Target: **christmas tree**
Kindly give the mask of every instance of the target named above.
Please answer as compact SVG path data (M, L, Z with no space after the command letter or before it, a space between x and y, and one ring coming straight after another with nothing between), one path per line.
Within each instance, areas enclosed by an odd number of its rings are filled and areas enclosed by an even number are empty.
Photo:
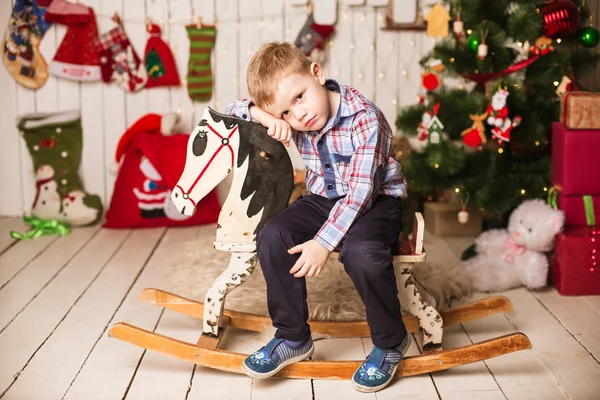
M436 14L444 26L449 18L449 30L441 29L443 38L437 40L435 47L420 62L425 71L422 75L422 87L418 103L402 110L395 123L411 143L412 149L403 166L411 193L431 199L444 192L457 192L462 202L491 214L505 214L526 199L545 197L550 184L550 155L551 123L559 119L560 93L578 87L577 78L594 67L597 57L594 47L598 44L598 31L590 26L590 16L583 2L566 0L545 1L517 0L452 0L444 3L450 15ZM457 77L461 83L451 89L442 83L448 77ZM428 20L428 24L440 22Z

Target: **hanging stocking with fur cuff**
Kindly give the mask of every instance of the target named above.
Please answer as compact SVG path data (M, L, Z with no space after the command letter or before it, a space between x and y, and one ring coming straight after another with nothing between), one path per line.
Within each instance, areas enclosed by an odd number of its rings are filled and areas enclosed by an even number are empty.
M48 65L39 51L39 44L51 24L44 20L45 9L53 0L16 0L5 32L2 45L3 51L2 58L5 66L10 74L18 83L27 88L35 90L43 86L48 78Z
M26 142L36 173L36 193L30 214L43 220L55 220L67 222L71 225L87 225L95 223L102 217L102 205L99 196L86 193L78 173L81 158L82 146L82 129L79 111L68 111L56 113L34 113L25 115L19 118L17 126Z
M307 19L304 25L300 31L294 43L307 57L310 57L312 52L316 49L323 49L325 41L334 31L334 25L323 25L315 23L312 14L310 14Z
M54 57L49 66L50 73L55 76L78 81L98 81L102 79L98 54L94 45L94 41L98 36L98 32L95 15L93 9L80 3L71 3L65 0L54 0L47 10L45 16L45 21L66 25L68 29Z

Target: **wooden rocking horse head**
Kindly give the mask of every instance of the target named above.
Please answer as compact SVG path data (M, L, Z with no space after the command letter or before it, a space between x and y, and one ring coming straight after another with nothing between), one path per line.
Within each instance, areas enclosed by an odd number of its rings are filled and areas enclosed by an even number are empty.
M293 168L287 152L281 143L268 136L266 128L257 123L249 122L237 117L221 114L207 107L204 112L200 121L190 136L187 147L185 168L172 193L173 203L182 214L191 215L198 202L221 182L232 171L233 179L229 193L220 213L217 231L217 242L233 245L254 243L257 234L267 221L286 207L293 188Z

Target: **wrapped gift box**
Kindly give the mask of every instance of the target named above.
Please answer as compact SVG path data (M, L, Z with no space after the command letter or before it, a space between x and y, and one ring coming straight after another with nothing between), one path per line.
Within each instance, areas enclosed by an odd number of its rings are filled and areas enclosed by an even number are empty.
M461 224L458 220L458 214L461 209L460 204L456 203L432 202L426 202L424 205L424 220L426 230L439 237L448 236L476 236L480 234L482 229L482 213L477 210L468 208L469 218L467 223Z
M560 122L572 129L600 129L600 93L596 92L564 92L561 96Z
M579 196L575 195L569 196L561 194L558 197L558 208L563 211L565 215L565 225L570 226L585 226L599 224L600 226L600 195L596 196ZM591 218L591 222L587 220ZM586 216L586 209L588 210Z
M600 195L600 163L598 159L600 151L600 130L573 130L558 122L554 122L552 128L552 157L551 176L552 184L558 187L563 195Z
M600 294L600 226L593 227L578 227L568 228L557 236L552 262L551 271L552 283L562 295L589 295Z

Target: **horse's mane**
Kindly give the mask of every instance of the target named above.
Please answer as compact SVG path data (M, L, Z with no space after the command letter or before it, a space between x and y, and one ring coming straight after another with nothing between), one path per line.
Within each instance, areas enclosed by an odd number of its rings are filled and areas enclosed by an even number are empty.
M228 129L232 129L237 124L240 137L237 166L240 167L249 157L249 167L242 188L240 199L244 200L254 193L247 211L247 215L250 219L264 209L261 219L254 233L257 235L267 221L286 208L293 189L293 168L288 154L283 144L270 137L267 133L267 129L258 123L247 121L243 119L218 113L209 108L210 117L216 122L223 122ZM266 157L261 157L260 152L265 152Z

